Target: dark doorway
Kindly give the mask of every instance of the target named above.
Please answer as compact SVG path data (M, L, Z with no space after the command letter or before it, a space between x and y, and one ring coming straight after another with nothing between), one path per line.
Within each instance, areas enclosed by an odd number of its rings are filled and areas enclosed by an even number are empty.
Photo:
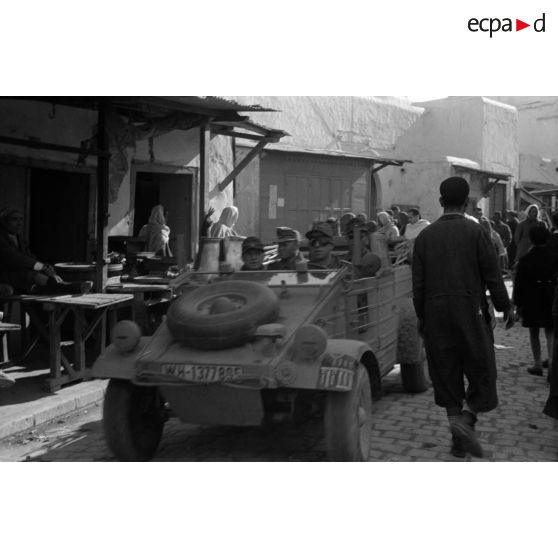
M186 252L186 257L191 258L191 235L192 189L193 179L191 174L181 173L147 172L136 172L135 195L134 236L137 236L142 226L148 222L151 211L155 205L162 204L168 213L167 223L171 230L169 243L172 251L176 256L176 239L178 234L183 234Z
M85 262L87 257L89 193L90 178L88 174L45 169L31 168L30 173L30 202L29 241L32 252L40 259L51 263L66 262Z

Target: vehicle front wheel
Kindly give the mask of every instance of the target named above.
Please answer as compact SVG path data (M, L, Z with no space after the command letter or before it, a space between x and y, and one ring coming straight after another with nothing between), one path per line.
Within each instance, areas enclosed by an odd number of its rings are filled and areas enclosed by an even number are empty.
M166 419L164 403L157 388L137 386L128 381L112 379L109 383L105 396L103 412L103 423L105 438L108 446L112 453L121 461L133 462L138 461L147 461L153 457L159 444Z
M367 461L370 449L370 440L372 432L372 395L370 382L367 371L363 365L358 366L355 381L352 391L348 392L327 392L324 426L327 454L330 461Z

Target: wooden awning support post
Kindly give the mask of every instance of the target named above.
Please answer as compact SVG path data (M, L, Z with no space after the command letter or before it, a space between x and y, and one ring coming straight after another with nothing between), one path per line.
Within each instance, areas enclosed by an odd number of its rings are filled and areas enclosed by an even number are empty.
M201 231L201 227L205 218L205 204L206 194L209 190L209 160L210 132L209 123L200 126L200 137L199 141L200 157L199 190L199 211L198 234L199 235Z
M95 290L98 292L104 292L107 281L108 234L108 210L109 188L109 157L99 157L97 161L97 196L96 219L96 255L95 278ZM109 143L106 125L106 103L101 102L98 109L97 151L101 153L109 152Z
M264 137L258 144L251 149L244 158L219 184L216 190L223 191L238 175L243 169L247 167L250 162L259 154L270 141L267 137Z

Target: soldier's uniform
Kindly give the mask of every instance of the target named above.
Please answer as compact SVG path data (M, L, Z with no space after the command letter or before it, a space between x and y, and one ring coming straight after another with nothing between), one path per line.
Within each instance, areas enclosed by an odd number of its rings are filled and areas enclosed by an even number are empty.
M302 262L306 262L306 260L298 248L300 241L300 234L298 231L288 227L279 227L275 230L277 235L276 242L278 245L289 242L296 242L297 248L295 254L288 258L284 259L280 259L272 263L268 266L268 270L296 270L296 265Z

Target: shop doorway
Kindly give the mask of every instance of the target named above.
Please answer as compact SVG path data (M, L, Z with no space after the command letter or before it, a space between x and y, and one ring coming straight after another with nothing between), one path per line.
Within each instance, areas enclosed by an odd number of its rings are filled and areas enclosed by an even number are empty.
M148 221L152 209L155 205L162 204L168 213L167 218L167 223L171 230L169 245L172 252L176 256L176 239L178 234L183 234L187 258L191 258L191 230L193 175L188 173L142 172L136 172L135 187L134 236L137 236L140 230Z
M52 263L65 262L87 262L90 180L90 175L86 173L76 173L49 169L31 168L29 178L29 237L30 249L40 260Z

